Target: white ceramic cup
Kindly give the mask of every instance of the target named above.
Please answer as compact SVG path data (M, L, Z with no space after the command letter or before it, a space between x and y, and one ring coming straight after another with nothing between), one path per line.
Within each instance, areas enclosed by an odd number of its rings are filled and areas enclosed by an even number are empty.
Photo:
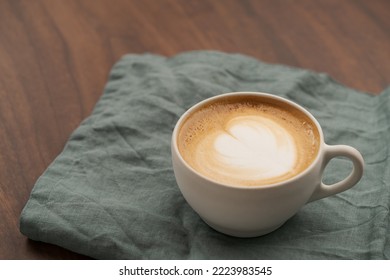
M301 209L306 203L339 193L348 189L355 185L363 175L364 163L363 157L355 148L344 145L336 145L332 146L325 144L322 130L319 123L306 109L291 101L271 94L250 92L234 92L220 95L207 99L198 103L185 112L178 121L173 131L171 147L173 167L177 183L185 199L207 224L216 230L229 235L240 237L252 237L264 235L278 228ZM233 186L216 182L202 175L195 170L184 160L179 151L177 142L179 129L186 118L205 104L233 95L240 95L255 96L260 99L265 97L279 100L296 108L309 117L317 127L320 139L320 145L318 153L311 165L297 175L285 181L263 186ZM331 159L340 156L349 158L353 164L353 170L346 178L332 185L327 185L322 182L323 173L326 166Z

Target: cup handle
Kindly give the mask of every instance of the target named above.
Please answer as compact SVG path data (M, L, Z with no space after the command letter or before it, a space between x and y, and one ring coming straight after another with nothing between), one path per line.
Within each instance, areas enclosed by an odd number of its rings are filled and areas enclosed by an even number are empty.
M350 188L356 184L361 178L363 174L364 166L364 161L361 153L354 148L350 146L344 145L335 145L333 146L325 144L324 149L324 156L323 163L321 169L321 177L327 165L332 158L340 156L345 157L351 160L353 164L353 168L350 174L344 179L336 183L329 185L323 183L321 178L320 184L310 198L308 202L310 202L324 198L344 191Z

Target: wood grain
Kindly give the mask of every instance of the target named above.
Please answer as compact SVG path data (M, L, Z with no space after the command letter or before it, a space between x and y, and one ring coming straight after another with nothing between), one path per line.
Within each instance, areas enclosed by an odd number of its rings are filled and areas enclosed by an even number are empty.
M310 1L272 0L216 0L212 1L158 0L96 0L48 0L44 1L0 0L0 259L70 259L87 258L55 246L29 240L19 233L19 216L36 180L61 151L69 135L90 112L102 93L110 67L124 54L151 52L169 56L184 51L199 49L210 49L247 54L269 63L277 63L300 67L328 73L341 83L365 92L377 94L390 84L390 2L386 0Z

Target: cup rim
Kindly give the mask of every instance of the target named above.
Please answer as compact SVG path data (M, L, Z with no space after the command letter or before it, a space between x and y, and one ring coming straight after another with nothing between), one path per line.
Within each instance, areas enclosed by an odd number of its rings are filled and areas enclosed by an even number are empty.
M249 189L253 190L274 188L294 182L305 176L315 167L320 159L321 154L324 148L324 137L322 129L318 121L309 111L299 104L284 97L269 93L246 91L239 91L237 92L232 92L219 94L205 99L194 104L183 113L176 123L172 134L171 147L182 164L193 173L207 181L224 187L238 189ZM212 179L200 173L187 163L182 156L178 148L177 140L179 129L184 120L195 110L209 103L222 98L232 96L239 96L241 95L264 97L278 100L278 101L286 103L304 113L315 125L319 135L319 148L315 158L303 171L288 179L270 184L249 186L243 185L236 185L224 183Z

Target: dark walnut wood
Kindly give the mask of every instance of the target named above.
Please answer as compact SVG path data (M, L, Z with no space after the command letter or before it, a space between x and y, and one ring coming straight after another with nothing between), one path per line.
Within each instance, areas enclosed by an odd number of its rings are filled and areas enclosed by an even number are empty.
M87 258L55 246L29 240L19 232L19 215L28 198L35 181L61 151L69 135L90 112L102 93L110 68L123 54L151 52L170 56L183 51L198 49L210 49L247 54L269 63L277 63L300 67L328 73L341 83L365 92L379 94L390 83L390 0L350 0L346 1L330 0L317 1L245 0L208 1L164 0L128 1L48 0L44 1L0 0L0 259L72 259Z

